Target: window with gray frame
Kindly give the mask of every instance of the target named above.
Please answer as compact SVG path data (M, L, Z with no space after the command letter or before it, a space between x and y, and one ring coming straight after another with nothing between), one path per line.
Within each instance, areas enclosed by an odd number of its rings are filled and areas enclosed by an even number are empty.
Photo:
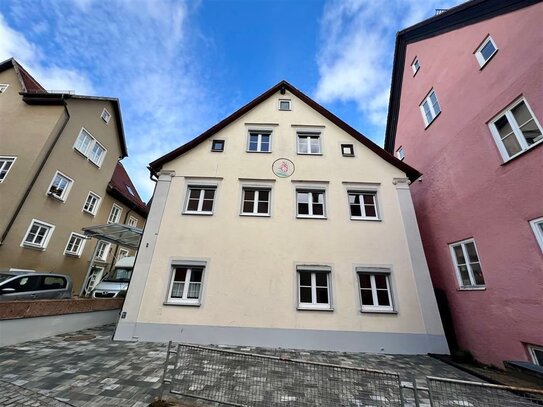
M214 203L216 188L216 186L204 186L192 185L188 187L188 194L184 213L189 214L198 214L211 215L213 212Z
M349 202L351 219L355 219L362 220L366 219L371 220L375 220L379 219L377 208L377 191L356 191L350 190L348 193L348 198Z
M326 218L325 199L325 191L320 189L297 189L296 193L297 199L297 216L301 218Z
M360 292L361 306L362 311L374 311L381 312L392 311L394 310L390 285L390 272L388 271L378 270L370 268L357 268L357 272Z
M190 266L176 265L172 267L172 277L167 302L172 303L193 305L200 304L202 286L203 280L204 266Z
M250 130L249 133L248 147L247 151L250 152L266 152L266 153L271 151L271 136L272 132L267 130Z
M270 213L270 207L271 189L269 188L243 187L243 192L242 215L264 216L268 216Z
M298 301L299 299L298 308L303 309L325 309L331 309L330 286L330 269L325 269L320 267L316 269L306 268L299 268L297 269L298 279Z

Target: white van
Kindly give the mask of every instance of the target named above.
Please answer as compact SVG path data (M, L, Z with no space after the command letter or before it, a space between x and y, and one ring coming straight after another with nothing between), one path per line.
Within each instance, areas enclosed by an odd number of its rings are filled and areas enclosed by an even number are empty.
M93 291L92 296L94 298L113 298L118 297L121 292L125 295L133 271L135 261L135 257L124 257L117 262L112 270L103 278L101 282L97 284Z

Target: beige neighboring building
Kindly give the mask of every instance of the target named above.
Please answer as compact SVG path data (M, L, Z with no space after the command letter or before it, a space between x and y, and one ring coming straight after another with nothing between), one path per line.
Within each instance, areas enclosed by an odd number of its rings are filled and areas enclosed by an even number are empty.
M408 185L421 174L389 154L288 83L283 81L193 140L150 164L151 171L158 181L132 279L115 336L116 340L162 341L170 340L209 344L229 344L292 348L395 353L449 353L447 347L421 243Z
M117 99L48 92L13 58L0 63L0 214L0 269L27 269L68 274L74 280L74 291L78 294L97 241L85 239L81 232L83 227L108 223L114 204L121 209L116 221L128 224L131 215L137 219L138 227L143 227L147 210L130 181L134 196L119 190L127 187L115 179L125 180L126 173L118 161L127 155L119 103ZM115 248L103 255L104 267L119 250ZM125 173L115 177L118 172Z

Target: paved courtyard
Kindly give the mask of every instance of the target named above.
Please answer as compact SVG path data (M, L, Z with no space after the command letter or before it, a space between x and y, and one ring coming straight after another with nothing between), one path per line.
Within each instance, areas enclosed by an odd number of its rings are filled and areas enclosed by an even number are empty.
M160 393L161 377L166 354L166 345L158 343L116 342L111 341L114 327L110 325L0 348L0 396L0 405L9 405L6 394L10 393L21 398L15 405L21 405L36 398L34 406L76 406L80 407L115 406L146 406ZM399 373L402 381L416 380L419 385L425 385L425 377L429 375L472 380L471 376L431 357L419 355L387 355L313 351L308 352L241 347L237 350L349 366L392 371ZM214 405L192 401L191 405Z

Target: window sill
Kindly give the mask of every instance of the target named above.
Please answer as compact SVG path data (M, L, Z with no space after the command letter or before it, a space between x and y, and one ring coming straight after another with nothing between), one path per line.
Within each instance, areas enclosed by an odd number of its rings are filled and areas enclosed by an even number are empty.
M205 216L211 216L214 214L211 212L185 212L187 211L181 213L184 215L188 215Z
M80 155L86 160L88 160L88 156L87 158L86 154L74 147L73 148L73 149L76 153Z
M23 243L22 246L23 247L29 249L40 251L45 251L46 249L46 247L35 245L27 243Z
M297 215L297 219L316 219L325 220L328 218L325 216L315 216L301 215Z
M323 153L305 153L297 152L298 155L315 156L323 156Z
M481 71L490 61L494 56L498 53L499 49L496 49L494 53L481 65L480 66L479 71Z
M240 216L247 217L256 217L265 218L269 218L272 216L269 214L262 214L244 213L240 213Z
M49 197L53 199L62 203L65 203L65 199L64 199L60 197L58 197L58 196L48 192L47 195Z
M86 214L94 217L96 214L85 210L81 211Z
M362 309L361 311L360 309L360 313L365 314L382 314L397 315L398 313L398 311L394 310L381 310L377 309L373 310L367 309Z
M72 253L66 252L63 254L68 257L79 258L81 257L81 255L76 253Z
M102 163L98 164L89 159L87 160L94 166L99 169L100 169L103 162L102 160Z
M186 302L188 303L182 302L171 302L165 301L163 304L163 305L168 306L183 306L196 307L200 307L201 305L201 303L192 303Z
M383 220L379 218L374 218L356 217L351 217L350 220L355 221L367 221L376 222L380 222Z
M264 154L270 154L273 152L271 151L256 151L246 150L247 153L251 153Z
M530 146L525 150L524 150L509 158L500 165L504 166L517 159L517 158L522 156L533 150L537 147L541 145L543 145L543 139L542 139Z
M426 124L424 130L427 130L432 124L432 122L433 124L440 115L441 113L440 111L432 120L430 123Z
M315 307L315 308L299 306L296 309L299 311L318 311L333 312L334 310L334 309L329 307L327 308L319 308Z
M457 291L486 291L486 286L469 286L465 287L461 287L457 288Z
M355 157L355 155L353 154L342 154L343 157Z

